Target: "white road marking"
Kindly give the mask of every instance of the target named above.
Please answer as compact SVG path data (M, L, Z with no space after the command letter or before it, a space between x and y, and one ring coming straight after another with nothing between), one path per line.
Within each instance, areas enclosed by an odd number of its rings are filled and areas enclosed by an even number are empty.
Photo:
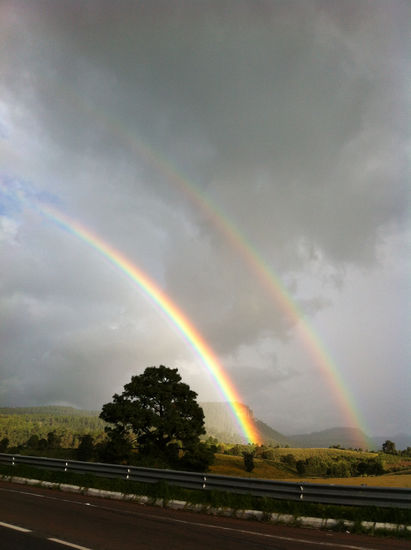
M213 524L209 524L198 522L194 522L155 514L137 513L126 510L126 514L164 521L171 523L176 523L204 528L213 529L267 538L275 540L281 540L299 543L321 547L329 547L337 549L358 550L379 550L375 548L332 542L314 541L306 539L282 536L229 527ZM118 513L124 513L123 510L118 509L107 506L101 506L87 502L86 503L69 499L65 499L29 492L22 491L11 489L0 488L0 491L19 493L27 495L37 496L51 500L56 500L73 504L81 505L113 512ZM84 548L60 541L63 544L70 545L75 548L83 549Z
M27 533L32 531L31 530L18 526L10 524L4 522L0 522L0 527L4 527L12 529L21 532L23 532Z
M22 491L11 489L0 488L0 491L16 493L21 494L28 495L33 497L44 498L48 500L55 500L55 501L71 503L72 504L82 505L86 504L84 502L61 498L35 493L34 492ZM89 504L88 505L92 507L96 505Z
M56 538L53 538L49 537L48 540L55 542L59 544L65 545L65 546L79 550L90 550L92 549L82 546L72 543Z
M168 519L173 522L186 524L191 526L193 525L208 528L235 532L238 533L263 537L278 540L282 540L292 542L297 542L305 544L328 547L355 550L379 550L374 548L335 543L328 542L314 541L304 539L274 535L246 530L210 524L205 524L197 522L193 522L171 518L165 518L161 516L153 516L148 517L155 517L163 519Z

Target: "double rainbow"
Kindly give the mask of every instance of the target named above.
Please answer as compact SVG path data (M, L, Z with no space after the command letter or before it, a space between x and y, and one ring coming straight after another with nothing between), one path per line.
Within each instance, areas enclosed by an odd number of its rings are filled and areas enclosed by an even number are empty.
M221 209L204 194L196 184L185 177L168 161L116 118L85 101L75 90L66 88L60 90L75 106L93 119L100 126L111 134L152 167L177 189L199 210L206 214L207 220L215 227L234 250L240 255L250 271L259 281L271 298L295 325L300 338L313 361L323 374L348 426L358 428L364 432L368 431L365 423L343 378L341 366L337 365L324 343L311 326L308 320L284 286L278 276L267 264L253 245ZM363 444L365 448L368 444L365 439Z

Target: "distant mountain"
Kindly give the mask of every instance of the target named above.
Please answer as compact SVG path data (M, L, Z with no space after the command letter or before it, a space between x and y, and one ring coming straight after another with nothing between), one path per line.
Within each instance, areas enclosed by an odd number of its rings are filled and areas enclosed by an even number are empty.
M411 447L411 434L400 433L395 435L387 436L372 436L372 440L373 440L377 449L381 450L383 443L388 440L394 442L397 450L404 450L408 447Z
M293 442L293 446L305 448L327 448L333 445L339 445L344 448L350 448L375 449L376 447L374 440L368 436L358 428L337 427L307 434L300 434L286 437Z
M258 429L261 435L262 440L266 444L274 447L276 446L285 447L287 446L292 447L293 443L290 439L263 422L257 419L256 418L255 422Z
M214 436L221 441L228 443L248 443L241 432L238 425L234 418L231 406L227 403L217 402L207 402L205 403L200 403L205 415L205 427L208 435ZM278 445L283 446L287 445L291 446L291 442L282 434L278 432L263 422L254 418L253 412L249 407L243 404L238 404L242 409L244 414L249 418L253 419L260 433L264 443L274 446Z

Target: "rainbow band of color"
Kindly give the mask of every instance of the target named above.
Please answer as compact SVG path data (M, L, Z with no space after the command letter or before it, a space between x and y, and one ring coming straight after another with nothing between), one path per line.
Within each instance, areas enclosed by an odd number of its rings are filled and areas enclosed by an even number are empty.
M179 173L177 169L139 138L130 132L114 118L105 113L96 113L92 107L82 104L88 114L92 116L98 120L119 138L128 145L130 149L161 174L187 197L195 207L206 215L208 220L220 233L230 245L242 258L250 270L257 278L270 296L279 307L296 326L301 339L313 360L323 373L347 423L366 432L367 428L341 375L340 370L321 340L311 327L309 322L282 283L280 279L259 254L256 249L230 220L227 216L218 206L202 193L198 186ZM363 446L368 446L365 440Z
M274 301L293 323L296 323L300 337L312 358L327 380L332 392L347 422L367 432L366 426L343 379L339 368L321 340L311 327L305 316L286 289L277 275L262 258L255 248L230 220L224 212L201 191L197 185L185 177L167 160L132 132L115 117L110 116L107 112L96 109L95 105L86 102L84 97L79 95L76 90L65 87L59 87L59 93L72 101L77 107L120 140L131 150L160 173L171 183L181 191L198 209L206 214L208 220L216 227L226 240L242 257L252 273L259 279L263 286Z
M101 254L139 286L166 315L178 329L185 339L197 353L212 376L224 397L229 403L241 430L249 443L261 444L261 439L259 433L252 419L241 405L241 398L223 368L213 351L195 327L183 313L163 291L140 269L119 252L83 226L50 206L42 205L40 209L48 218L79 238Z

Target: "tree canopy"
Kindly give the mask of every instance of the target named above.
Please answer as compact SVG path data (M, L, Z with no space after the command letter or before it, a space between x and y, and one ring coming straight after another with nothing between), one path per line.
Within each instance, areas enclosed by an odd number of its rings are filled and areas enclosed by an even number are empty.
M176 461L181 457L186 465L190 463L190 457L204 455L204 450L200 441L200 436L205 433L203 411L196 401L197 394L189 388L188 384L183 383L177 369L172 369L160 364L160 367L147 367L142 375L133 376L130 383L126 384L121 395L114 394L112 402L104 404L99 418L112 425L105 429L108 435L113 440L119 437L130 440L137 447L140 456L163 457L170 461Z
M383 443L382 447L382 451L385 453L390 454L396 454L396 448L395 443L389 440L387 440Z

